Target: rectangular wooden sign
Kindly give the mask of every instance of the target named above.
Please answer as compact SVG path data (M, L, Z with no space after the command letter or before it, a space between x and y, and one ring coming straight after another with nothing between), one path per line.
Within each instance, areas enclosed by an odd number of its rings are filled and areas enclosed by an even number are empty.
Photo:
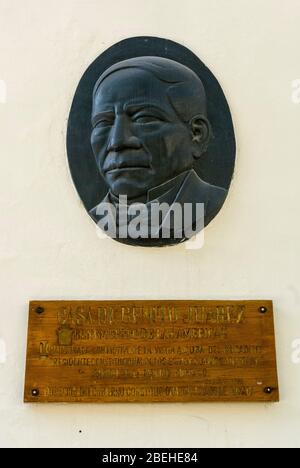
M272 402L280 400L277 375L272 301L74 301L30 302L25 392L25 402L194 402L214 401L231 402Z

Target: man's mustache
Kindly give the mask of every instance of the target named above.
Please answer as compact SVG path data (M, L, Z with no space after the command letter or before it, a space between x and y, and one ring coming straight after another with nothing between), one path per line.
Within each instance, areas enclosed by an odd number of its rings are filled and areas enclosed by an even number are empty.
M134 167L143 168L151 168L151 163L149 155L144 150L141 146L139 148L135 147L130 147L128 146L116 151L116 150L109 150L103 166L103 172L108 172L116 169L129 168L136 168Z

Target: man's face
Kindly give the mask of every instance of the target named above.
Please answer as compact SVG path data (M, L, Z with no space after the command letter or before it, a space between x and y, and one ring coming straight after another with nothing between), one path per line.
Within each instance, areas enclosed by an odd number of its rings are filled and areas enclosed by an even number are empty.
M92 117L93 129L91 137L91 143L100 171L114 195L127 195L128 199L132 199L147 195L148 190L164 183L193 166L193 159L191 147L192 143L191 131L188 126L180 120L170 102L166 92L169 85L161 82L151 74L145 71L137 69L128 69L117 71L105 79L98 90L94 99Z

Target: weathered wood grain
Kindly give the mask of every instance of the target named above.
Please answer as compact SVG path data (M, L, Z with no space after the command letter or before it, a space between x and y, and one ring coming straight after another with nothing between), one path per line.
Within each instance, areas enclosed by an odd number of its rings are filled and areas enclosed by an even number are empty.
M272 301L169 301L34 301L30 303L29 312L28 342L24 401L37 403L64 402L178 402L207 401L275 402L279 400Z

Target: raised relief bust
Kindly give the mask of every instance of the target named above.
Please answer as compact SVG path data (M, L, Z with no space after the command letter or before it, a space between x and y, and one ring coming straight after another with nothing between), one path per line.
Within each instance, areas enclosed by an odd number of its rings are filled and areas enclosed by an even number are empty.
M90 211L90 215L105 230L104 223L117 224L115 228L107 227L107 233L118 240L126 243L145 246L159 246L176 244L190 237L185 231L196 233L211 221L221 209L227 194L225 189L210 184L201 179L194 169L194 164L204 157L212 137L211 125L207 115L207 97L202 81L192 70L173 60L164 58L147 56L122 61L113 65L102 74L95 85L93 96L91 144L98 168L109 189L105 198ZM145 219L144 231L139 234L121 234L121 224L128 224L138 219L134 226L141 225ZM160 211L159 217L152 215L152 207L168 207ZM120 222L120 207L129 208ZM182 216L175 221L174 211L182 209ZM191 205L191 210L183 211L187 205ZM202 211L196 209L196 205L202 207ZM135 209L130 213L130 206ZM142 205L144 210L138 210Z

